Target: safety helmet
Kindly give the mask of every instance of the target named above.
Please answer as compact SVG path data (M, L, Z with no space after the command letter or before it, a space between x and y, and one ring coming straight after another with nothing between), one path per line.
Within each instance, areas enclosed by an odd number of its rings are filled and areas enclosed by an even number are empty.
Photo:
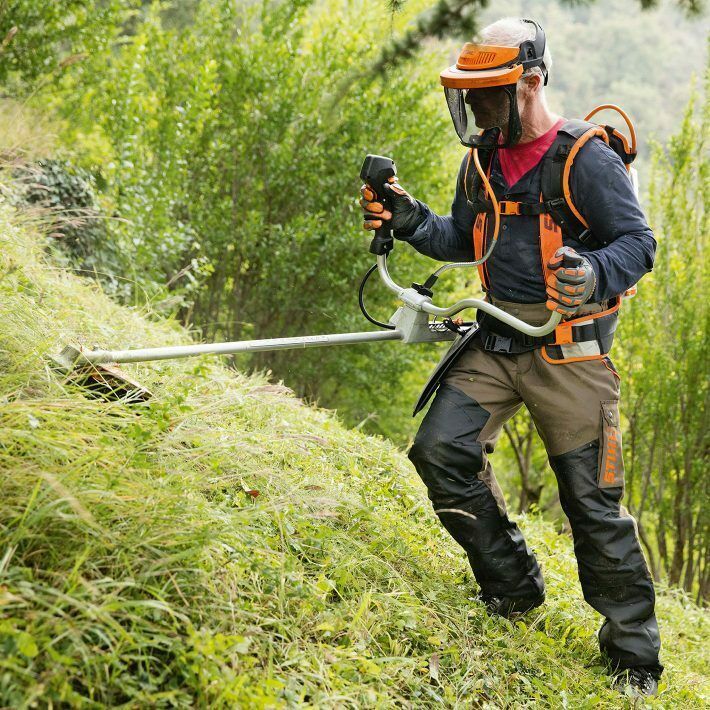
M470 147L507 147L518 142L523 131L518 110L516 91L517 81L526 70L537 66L541 68L545 86L548 80L548 71L544 64L545 34L541 26L533 20L522 20L535 26L536 32L534 39L524 41L518 46L506 46L466 43L460 53L456 63L441 72L440 79L455 129L463 145ZM504 126L487 126L482 132L477 129L472 105L485 97L502 102L507 105L507 121L508 129L505 142L499 144L498 140Z

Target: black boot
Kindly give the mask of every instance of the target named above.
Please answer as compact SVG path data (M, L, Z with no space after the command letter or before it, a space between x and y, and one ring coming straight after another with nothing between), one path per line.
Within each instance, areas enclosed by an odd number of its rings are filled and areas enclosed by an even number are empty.
M616 690L625 695L634 697L656 696L658 687L657 679L651 671L643 667L634 667L618 672L613 676L612 687Z
M489 615L494 616L499 616L510 619L521 615L541 605L545 600L545 594L532 598L515 598L495 596L489 594L481 593L476 598L484 604Z

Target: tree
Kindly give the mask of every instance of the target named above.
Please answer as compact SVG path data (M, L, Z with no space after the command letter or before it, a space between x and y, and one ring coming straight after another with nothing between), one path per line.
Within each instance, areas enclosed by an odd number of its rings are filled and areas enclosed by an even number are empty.
M622 352L626 370L627 466L631 506L641 526L642 537L657 574L666 573L670 584L679 585L706 601L710 595L710 518L707 507L709 435L706 416L710 398L708 285L710 272L706 253L709 230L706 196L710 190L710 163L707 152L710 122L710 104L706 90L703 106L695 110L701 99L697 94L689 105L679 132L670 140L665 150L656 146L651 191L651 222L659 244L653 273L641 286L643 298L628 304L621 326Z
M488 4L488 0L438 0L432 7L422 12L414 21L411 27L399 36L395 36L382 47L379 58L371 67L370 74L375 74L410 58L414 55L418 47L428 38L459 37L470 38L474 33L477 26L477 16ZM705 8L705 0L676 0L677 5L687 14L693 16L701 15ZM392 13L401 11L407 5L407 0L387 0L386 4ZM557 0L562 5L578 6L583 5L592 5L597 0ZM658 7L658 0L638 0L641 7L646 10Z
M109 47L125 18L136 3L117 0L62 0L50 2L43 0L15 0L0 3L0 85L5 85L13 76L28 84L41 77L47 77L83 59L86 55Z

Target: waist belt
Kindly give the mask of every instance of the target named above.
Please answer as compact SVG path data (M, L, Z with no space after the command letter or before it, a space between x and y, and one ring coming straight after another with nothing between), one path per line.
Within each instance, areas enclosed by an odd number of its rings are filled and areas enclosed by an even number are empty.
M555 330L545 336L535 337L527 335L487 314L479 312L478 316L484 349L491 352L510 354L518 354L543 347L543 357L548 361L558 363L601 358L610 351L617 324L617 312L621 300L617 298L614 305L598 312L580 316L568 321L562 321Z

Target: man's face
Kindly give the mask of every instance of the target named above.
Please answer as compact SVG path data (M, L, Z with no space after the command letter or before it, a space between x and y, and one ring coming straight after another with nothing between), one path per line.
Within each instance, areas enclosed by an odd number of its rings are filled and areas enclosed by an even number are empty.
M466 92L465 101L471 108L474 115L476 126L482 129L500 127L505 135L510 118L510 101L508 95L503 87L488 87L477 89L470 89Z

